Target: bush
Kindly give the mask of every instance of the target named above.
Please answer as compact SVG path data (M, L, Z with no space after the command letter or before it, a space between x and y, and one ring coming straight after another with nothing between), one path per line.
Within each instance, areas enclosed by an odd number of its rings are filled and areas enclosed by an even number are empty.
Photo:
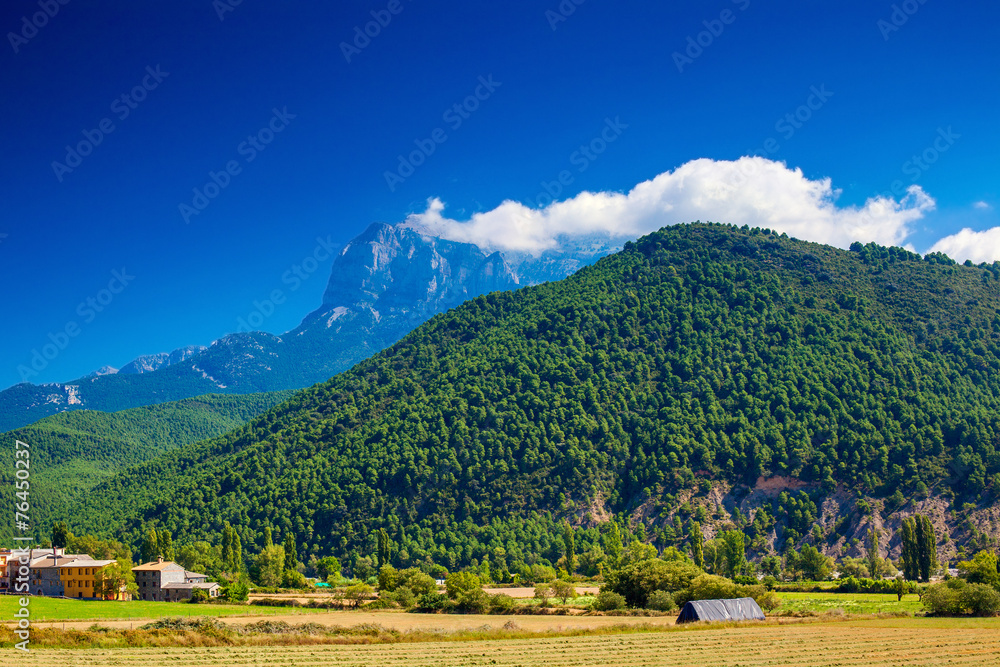
M481 588L476 587L465 591L459 594L456 600L457 608L464 613L477 614L486 613L490 606L490 596L485 593Z
M437 591L437 586L435 580L427 574L416 568L410 568L398 571L396 584L397 588L404 587L412 591L414 595L418 596Z
M928 587L922 597L921 603L931 614L940 615L955 615L968 613L980 616L992 616L1000 612L1000 593L988 585L977 583L970 584L960 579L952 579L944 583L935 584Z
M416 601L416 610L422 612L428 613L445 612L449 611L454 608L454 602L447 596L437 592L433 592L419 596Z
M612 611L621 610L626 607L626 601L623 595L610 591L603 591L595 599L591 606L594 611Z
M977 616L993 616L1000 612L1000 594L991 586L979 583L973 583L965 587L958 593L962 607L970 613Z
M477 575L471 572L457 572L449 575L446 580L446 587L448 598L457 599L464 593L474 589L479 589L481 585L481 580Z
M284 571L282 578L282 587L287 588L303 589L309 586L305 576L296 570L288 569Z
M694 565L680 562L667 562L657 559L648 559L630 563L620 569L611 571L606 574L606 589L623 596L629 606L641 608L646 606L647 599L655 590L664 590L672 594L689 586L694 579L704 575L703 571Z
M569 582L561 580L556 580L548 584L553 597L561 600L564 605L568 599L574 599L578 596L574 585Z
M407 587L399 587L394 590L385 592L380 594L380 598L406 609L413 607L416 602L417 597L412 590Z
M206 590L200 589L193 589L191 597L188 599L188 603L196 604L209 601L209 596Z
M658 611L669 611L678 608L673 598L668 592L660 590L653 593L649 596L647 603L647 608Z
M959 598L959 590L956 588L947 584L936 584L928 587L921 600L922 604L931 614L940 615L952 615L961 613L961 604Z
M235 581L230 583L222 589L222 597L231 602L244 602L248 600L249 588L245 581Z
M490 612L496 614L509 614L513 612L516 606L516 602L514 598L508 595L500 593L490 597Z

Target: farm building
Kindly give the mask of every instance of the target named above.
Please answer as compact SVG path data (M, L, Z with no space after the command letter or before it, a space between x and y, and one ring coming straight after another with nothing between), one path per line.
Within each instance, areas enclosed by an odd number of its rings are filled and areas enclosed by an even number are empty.
M740 598L736 599L701 600L687 602L682 609L677 620L678 624L697 621L726 621L765 620L765 615L759 606L753 598Z

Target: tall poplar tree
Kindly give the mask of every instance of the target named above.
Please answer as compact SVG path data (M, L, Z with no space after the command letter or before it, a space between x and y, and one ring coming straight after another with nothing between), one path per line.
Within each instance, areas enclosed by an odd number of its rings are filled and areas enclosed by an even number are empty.
M575 542L575 537L574 532L571 526L568 522L564 522L562 539L563 538L566 567L567 573L571 575L574 573L576 561Z
M903 520L901 532L903 568L904 576L907 580L915 580L919 579L919 552L917 538L916 522L913 517L909 517Z
M697 567L704 569L704 539L700 523L691 519L688 526L688 537L692 554L692 559Z

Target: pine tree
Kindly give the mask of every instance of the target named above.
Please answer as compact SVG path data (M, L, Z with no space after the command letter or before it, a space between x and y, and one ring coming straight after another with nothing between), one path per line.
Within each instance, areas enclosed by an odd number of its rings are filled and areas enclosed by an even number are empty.
M688 539L690 544L692 555L692 559L697 567L704 569L704 548L703 550L704 539L700 523L691 519L688 526Z
M270 526L265 526L264 533L264 548L267 548L273 546L273 541L272 530Z
M567 573L571 575L574 573L576 561L575 542L575 537L573 529L568 522L564 522L562 538L564 545L564 551Z

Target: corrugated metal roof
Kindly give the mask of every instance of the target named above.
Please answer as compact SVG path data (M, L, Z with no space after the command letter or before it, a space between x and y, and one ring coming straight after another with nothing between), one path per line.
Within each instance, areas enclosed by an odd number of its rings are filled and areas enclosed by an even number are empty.
M739 598L735 599L724 599L691 601L685 604L677 619L677 623L681 623L697 621L729 621L752 620L765 620L765 615L759 606L753 598Z

